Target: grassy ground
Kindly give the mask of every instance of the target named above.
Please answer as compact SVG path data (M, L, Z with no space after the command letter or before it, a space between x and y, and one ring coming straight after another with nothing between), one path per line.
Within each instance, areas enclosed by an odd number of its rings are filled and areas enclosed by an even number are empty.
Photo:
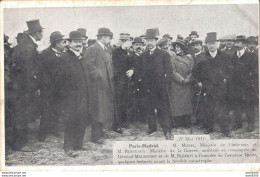
M104 144L95 144L90 141L90 127L88 127L86 131L86 135L84 141L84 147L88 149L88 151L79 151L80 155L76 158L73 158L66 155L63 150L63 137L58 138L51 136L47 138L45 142L39 142L37 139L37 127L40 121L36 121L30 125L29 140L27 147L34 149L34 152L9 152L6 156L6 166L21 165L108 165L113 163L112 160L112 141L135 141L164 140L163 134L160 127L157 132L151 135L147 135L147 125L143 123L137 123L134 125L130 125L129 129L123 129L124 133L122 135L114 132L106 132L108 136L104 141ZM247 125L244 119L243 128L232 132L232 136L230 139L259 139L259 130L258 121L256 121L256 128L254 132L249 133L245 131ZM186 135L190 134L190 129L184 128L180 128L176 129L172 129L172 135ZM229 139L219 132L218 125L215 126L215 131L210 135L211 139ZM194 127L194 135L204 134L202 130L198 129L198 127Z

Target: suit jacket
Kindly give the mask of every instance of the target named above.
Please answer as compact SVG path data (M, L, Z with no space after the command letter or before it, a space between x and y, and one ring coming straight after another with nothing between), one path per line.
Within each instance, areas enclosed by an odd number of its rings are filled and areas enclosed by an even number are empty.
M88 48L87 48L86 52L84 56L86 62L84 64L87 68L89 72L91 84L92 95L91 99L92 105L92 112L94 120L103 124L106 128L111 129L113 124L116 120L115 97L113 76L113 72L112 57L110 51L105 51L97 42Z
M37 46L30 37L31 36L25 35L22 42L18 44L14 51L12 56L13 60L15 63L14 74L16 85L16 89L21 92L25 92L29 94L36 92L38 89L38 77L39 63L38 56L39 54L37 50Z
M157 107L161 107L164 108L169 105L169 91L171 87L171 83L173 79L173 71L171 63L170 56L167 52L160 49L156 48L153 54L151 55L150 56L149 50L145 52L141 55L142 65L142 78L143 84L145 91L145 95L150 97L153 101L155 105L153 106Z
M246 51L245 52L239 59L235 51L232 58L233 71L232 84L233 94L232 94L234 101L239 101L243 100L250 101L254 101L252 100L258 101L257 95L258 93L258 79L259 81L258 74L258 58L256 54L254 53L249 53L250 52Z
M200 71L196 76L199 82L203 83L202 84L203 92L206 93L207 97L212 99L217 100L224 102L226 102L228 98L227 99L229 88L229 87L232 77L232 72L231 74L232 68L231 61L228 55L218 50L215 58L212 58L208 50L205 54L205 59L198 63L198 67Z

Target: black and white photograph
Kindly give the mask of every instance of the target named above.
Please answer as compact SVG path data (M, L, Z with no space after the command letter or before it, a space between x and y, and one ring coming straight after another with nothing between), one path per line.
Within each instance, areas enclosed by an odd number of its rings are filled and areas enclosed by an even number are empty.
M259 62L258 58L259 6L258 0L253 3L241 4L213 4L116 6L48 7L3 8L2 47L4 53L1 62L3 77L3 115L1 127L4 131L3 146L5 167L26 166L86 166L109 165L131 165L211 163L259 163Z

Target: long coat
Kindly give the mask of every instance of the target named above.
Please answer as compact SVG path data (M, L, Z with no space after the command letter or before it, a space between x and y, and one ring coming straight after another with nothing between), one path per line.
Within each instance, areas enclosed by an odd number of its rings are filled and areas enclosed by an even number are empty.
M178 116L187 115L192 113L192 105L191 98L192 100L191 84L188 84L184 85L180 83L180 81L175 79L172 83L171 96L171 103L172 115L174 116ZM177 56L173 58L172 59L172 64L174 72L174 73L178 73L180 75L185 79L191 72L194 63L192 58L188 55L183 55L185 56Z
M91 82L92 100L91 108L93 116L93 120L103 124L106 128L111 129L114 123L117 119L116 118L115 96L114 87L113 74L112 57L110 52L104 50L97 41L96 43L89 47L86 51L84 58L86 58L86 65L89 71L90 78Z

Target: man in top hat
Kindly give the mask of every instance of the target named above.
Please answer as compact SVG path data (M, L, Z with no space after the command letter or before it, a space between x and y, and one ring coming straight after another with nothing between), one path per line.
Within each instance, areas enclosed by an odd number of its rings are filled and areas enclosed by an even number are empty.
M197 39L199 36L197 32L198 31L191 31L191 34L190 32L189 36L191 39L192 40Z
M36 117L35 113L37 113L36 105L39 94L39 88L38 84L39 82L38 78L39 68L38 54L37 47L38 47L37 42L41 40L43 36L42 33L43 29L40 24L39 20L32 20L27 22L28 30L21 43L17 45L13 53L12 57L16 64L14 69L15 75L14 73L16 87L14 91L16 96L15 102L14 121L14 139L13 150L21 150L27 141L27 121ZM10 92L6 94L11 94Z
M223 42L225 46L224 48L220 49L221 51L227 54L231 57L232 57L235 51L234 42L234 40L236 36L232 35L229 35L225 36L219 40L223 41Z
M63 88L62 85L64 81L61 78L64 73L63 66L66 65L66 60L64 52L66 45L64 37L59 31L51 32L50 39L50 46L42 52L39 56L40 66L39 73L39 77L41 81L40 88L41 92L40 96L41 108L41 115L39 131L39 141L44 141L47 136L51 134L55 136L59 136L58 128L59 126L59 120L62 111L60 106L62 98L60 92Z
M201 69L200 73L197 77L198 81L202 83L202 89L205 95L204 100L205 100L202 104L204 112L204 119L206 131L204 132L207 134L213 132L214 126L215 121L218 120L222 132L225 136L230 137L229 122L227 105L228 101L227 97L229 85L231 78L229 71L231 70L231 66L228 62L230 60L227 55L223 53L218 50L217 36L217 32L206 33L207 35L205 40L208 50L205 54L205 59L199 62L199 68Z
M82 48L82 53L84 53L85 52L87 47L88 47L88 42L87 44L88 36L86 34L87 30L83 28L78 28L77 31L81 33L83 39L82 42L83 47Z
M78 156L77 150L86 150L83 145L84 136L86 127L90 121L91 117L90 110L90 100L89 102L90 94L90 89L89 91L90 81L88 75L88 71L85 65L86 62L81 53L82 49L82 36L80 32L76 31L71 31L68 40L69 44L69 48L67 51L67 61L64 65L63 70L62 82L63 82L62 86L61 95L64 99L63 99L61 104L63 107L65 114L65 121L64 144L64 149L66 154L72 157Z
M171 85L171 81L173 73L170 58L171 56L166 52L156 47L156 44L158 39L156 35L156 31L153 29L148 29L146 32L147 50L141 55L142 65L142 80L144 84L146 102L147 104L145 108L146 113L144 114L147 118L148 124L148 134L151 134L157 131L156 118L157 117L166 139L171 139L171 126L170 113L169 92L169 88Z
M93 116L91 131L91 140L96 143L103 143L101 138L105 135L103 129L113 130L117 132L122 133L121 129L118 126L117 114L116 109L115 95L114 84L114 73L113 69L111 52L108 48L109 44L110 44L113 37L113 33L107 28L99 28L97 36L97 42L88 48L84 57L86 59L91 81L92 101L91 108Z
M129 97L130 93L130 89L129 86L131 82L131 78L134 72L134 66L133 55L131 51L130 52L130 48L132 45L132 40L130 39L130 35L127 33L122 33L120 34L119 43L119 47L114 49L112 52L112 59L114 74L114 80L117 111L117 115L120 122L120 126L127 127L127 126L131 121L128 113L130 99Z
M232 58L233 69L232 86L232 102L230 102L233 107L234 112L235 124L233 130L242 128L242 112L246 113L248 125L247 130L248 132L252 132L254 129L254 122L255 116L254 111L254 107L258 102L258 59L256 54L248 52L246 49L246 37L242 35L236 36L235 43L236 51Z
M247 38L247 51L251 53L255 53L258 57L258 51L257 47L258 43L257 38L255 36L251 36Z

